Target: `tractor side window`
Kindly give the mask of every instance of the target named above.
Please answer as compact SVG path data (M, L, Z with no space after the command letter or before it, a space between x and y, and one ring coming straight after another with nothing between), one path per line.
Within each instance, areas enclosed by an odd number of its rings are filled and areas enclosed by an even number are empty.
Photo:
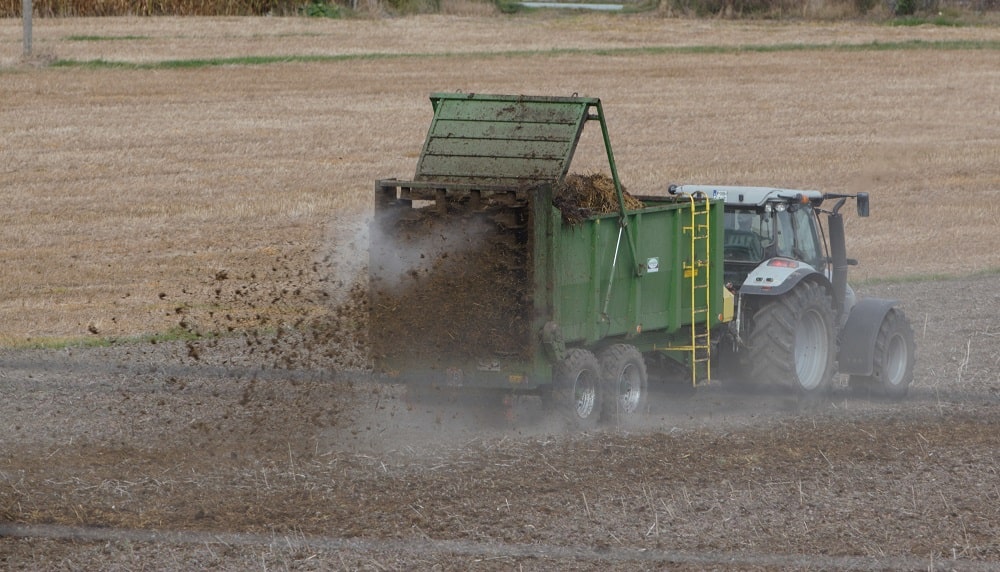
M825 257L817 234L816 219L811 208L793 205L786 208L776 209L775 255L802 261L821 271L824 269Z
M799 258L795 255L795 236L791 216L787 209L776 210L774 214L777 223L775 226L775 255L793 259Z
M794 229L794 238L798 256L796 257L811 265L818 270L823 271L825 258L817 234L816 221L812 208L796 208L791 215Z

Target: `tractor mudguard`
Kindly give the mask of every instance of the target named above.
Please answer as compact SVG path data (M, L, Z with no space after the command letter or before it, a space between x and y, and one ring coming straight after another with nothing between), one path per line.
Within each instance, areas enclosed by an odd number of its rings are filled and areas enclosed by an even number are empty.
M872 374L874 365L874 351L875 341L882 323L888 312L898 304L897 300L873 298L866 298L858 301L852 309L846 323L840 333L840 349L838 357L839 372L845 374L867 376Z
M740 289L740 295L776 296L783 294L789 291L808 276L817 275L821 277L823 282L828 285L829 281L811 266L805 263L792 261L788 259L772 259L761 264L748 275ZM795 265L773 264L777 260L785 261Z

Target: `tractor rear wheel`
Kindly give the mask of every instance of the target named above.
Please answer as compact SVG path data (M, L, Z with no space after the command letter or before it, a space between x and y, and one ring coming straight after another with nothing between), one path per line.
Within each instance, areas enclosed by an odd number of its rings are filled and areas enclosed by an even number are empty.
M641 353L633 346L625 344L615 344L601 351L599 360L601 365L604 388L602 419L617 426L627 426L635 422L645 413L648 391L648 376L645 361Z
M553 386L548 400L554 409L567 423L572 430L587 430L596 428L601 415L601 367L596 357L589 351L577 347L567 350L563 360L554 367Z
M754 313L748 337L746 361L752 381L759 384L778 384L791 386L804 396L816 396L824 394L828 390L834 371L834 358L836 354L833 300L827 290L817 283L805 281L783 295L766 301Z
M880 391L882 395L891 399L901 399L907 394L909 385L912 381L915 361L915 347L914 334L909 321L901 310L894 308L885 315L875 340L873 372L871 376L850 376L849 383L852 388L868 388Z

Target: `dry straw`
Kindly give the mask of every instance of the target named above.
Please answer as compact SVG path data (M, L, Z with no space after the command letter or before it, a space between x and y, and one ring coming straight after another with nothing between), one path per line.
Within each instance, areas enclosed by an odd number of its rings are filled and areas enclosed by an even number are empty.
M297 274L338 247L331 284L354 280L367 260L364 230L375 178L412 176L431 116L428 93L451 90L602 97L621 181L637 196L664 194L669 183L775 185L842 192L867 191L872 194L872 217L847 220L853 278L966 273L1000 267L996 245L998 172L995 158L1000 126L994 94L988 89L955 89L955 85L978 85L996 73L995 49L781 49L785 43L866 43L873 37L899 43L923 35L920 30L847 25L699 22L583 16L560 20L426 17L380 21L320 21L302 18L54 19L38 27L38 47L62 58L149 62L262 54L346 54L354 60L148 69L66 68L2 70L4 91L0 181L8 206L0 215L5 263L0 274L0 337L9 342L60 336L118 336L170 330L178 324L177 306L189 301L190 313L233 311L208 305L220 269L229 272L228 285L253 282L266 292L300 281ZM759 44L767 39L773 51L614 51L615 47L674 41L709 47ZM572 168L577 172L607 169L599 132L585 131ZM253 313L276 319L312 310L264 300ZM943 39L980 41L995 31L971 27L935 31ZM0 32L2 43L20 50L9 26ZM529 51L496 56L519 47Z

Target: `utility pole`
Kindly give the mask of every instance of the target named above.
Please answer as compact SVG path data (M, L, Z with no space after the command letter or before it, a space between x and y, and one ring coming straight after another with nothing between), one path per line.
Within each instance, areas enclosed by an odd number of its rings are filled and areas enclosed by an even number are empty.
M23 30L24 57L31 57L32 47L32 15L33 9L32 4L32 0L22 0Z

